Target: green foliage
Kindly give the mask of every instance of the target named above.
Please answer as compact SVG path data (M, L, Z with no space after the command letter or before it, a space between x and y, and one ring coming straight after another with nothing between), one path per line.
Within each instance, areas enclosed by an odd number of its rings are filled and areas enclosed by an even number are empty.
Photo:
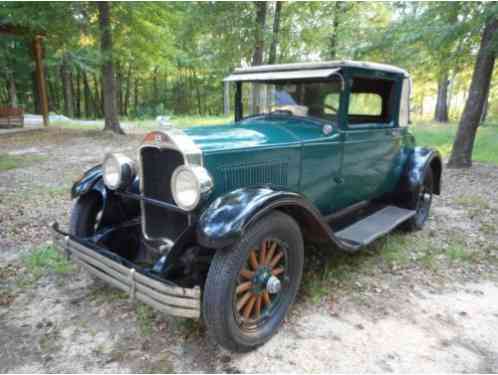
M26 271L19 275L19 284L22 286L30 285L34 283L43 276L52 273L66 274L73 270L73 266L60 254L51 246L43 246L33 250L21 258Z
M45 159L46 157L29 155L21 156L5 154L0 154L0 172L9 170L14 169L27 167Z
M149 119L161 115L221 115L223 108L223 77L237 66L250 64L255 42L255 5L251 2L179 2L169 3L147 2L112 2L111 18L114 47L113 55L120 116L127 118ZM358 3L336 2L285 2L282 7L276 62L308 61L330 59L363 59L397 64L409 70L415 79L414 108L421 109L426 98L434 96L437 81L446 73L451 81L450 97L460 97L459 109L450 112L453 117L459 115L463 94L467 89L484 19L497 12L497 4L477 2L412 2L368 2ZM100 65L104 58L100 53L97 5L90 2L42 3L5 2L0 4L0 24L11 23L45 33L45 63L47 71L50 110L59 113L64 112L64 103L71 99L63 89L62 67L68 68L75 118L102 118ZM32 113L36 104L31 74L34 67L31 57L29 37L2 36L0 43L0 106L12 101L6 83L14 79L19 105ZM264 31L264 61L268 60L275 3L268 5L267 22ZM498 87L491 87L489 116L498 116Z
M411 128L417 140L417 144L436 148L441 152L444 157L448 157L451 151L457 128L456 124L446 124L420 123L412 126ZM480 126L478 130L473 153L473 160L498 165L498 153L496 149L498 142L498 125L488 125Z
M137 320L140 332L142 336L150 336L153 330L153 326L154 310L150 306L140 303L136 304L136 312Z

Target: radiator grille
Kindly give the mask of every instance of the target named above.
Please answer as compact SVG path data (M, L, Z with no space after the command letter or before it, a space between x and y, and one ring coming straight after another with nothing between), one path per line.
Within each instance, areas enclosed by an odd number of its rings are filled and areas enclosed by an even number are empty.
M287 186L288 167L288 163L276 162L270 162L268 163L263 163L240 166L233 166L222 168L221 170L224 182L224 191L230 191L242 187L267 184L282 186Z
M171 188L171 177L175 169L184 162L182 154L176 150L168 149L160 149L156 147L142 147L140 151L141 160L142 182L142 194L146 197L151 198L168 203L174 204ZM183 231L188 224L188 218L186 214L170 211L164 208L153 205L149 203L143 202L142 207L142 212L144 223L144 234L151 239L166 238L173 240Z

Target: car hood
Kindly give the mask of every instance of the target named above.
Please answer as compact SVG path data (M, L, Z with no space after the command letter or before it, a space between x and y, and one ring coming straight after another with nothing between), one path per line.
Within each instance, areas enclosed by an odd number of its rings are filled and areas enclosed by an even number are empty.
M296 143L301 139L292 131L286 128L281 121L267 119L247 122L213 126L204 126L184 129L185 133L189 135L194 142L201 148L203 152L212 152L226 150L267 146Z

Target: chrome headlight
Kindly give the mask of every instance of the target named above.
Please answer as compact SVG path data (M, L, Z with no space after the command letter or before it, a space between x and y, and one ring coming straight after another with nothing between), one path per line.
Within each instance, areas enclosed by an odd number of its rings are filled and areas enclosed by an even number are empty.
M131 159L124 155L119 153L107 154L103 163L103 177L106 187L112 190L122 188L130 184L135 176L135 164Z
M206 169L200 166L191 166L181 165L173 173L171 181L171 190L176 204L181 208L188 211L193 210L198 204L203 196L210 192L213 186L212 180Z

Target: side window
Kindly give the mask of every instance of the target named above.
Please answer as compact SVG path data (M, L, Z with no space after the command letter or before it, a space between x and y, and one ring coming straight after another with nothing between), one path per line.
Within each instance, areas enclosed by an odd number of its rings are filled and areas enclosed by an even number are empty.
M339 107L340 101L340 94L338 93L333 93L326 95L326 96L324 100L324 113L326 114L335 115L337 112Z
M347 116L349 127L358 127L372 125L391 125L394 117L393 114L395 106L394 99L394 94L395 80L365 77L354 77L352 83Z
M353 93L350 99L349 110L349 114L354 115L359 115L380 116L382 113L382 98L380 95L373 93Z

